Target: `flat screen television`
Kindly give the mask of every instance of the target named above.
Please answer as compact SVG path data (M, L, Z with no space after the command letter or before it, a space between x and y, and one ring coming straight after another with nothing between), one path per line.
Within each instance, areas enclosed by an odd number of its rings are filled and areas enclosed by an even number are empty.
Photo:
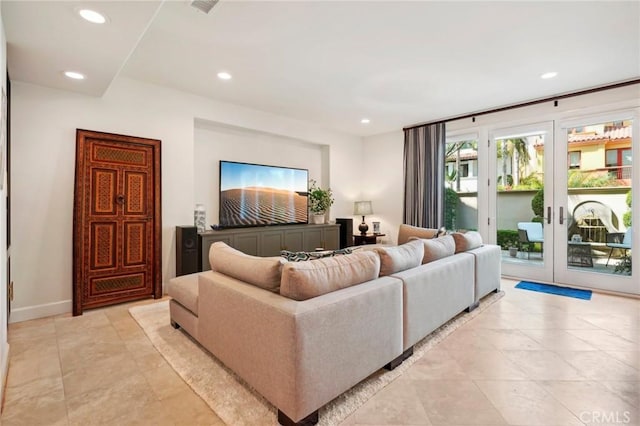
M220 160L220 187L219 218L220 226L225 228L308 223L308 170L301 169L235 162Z

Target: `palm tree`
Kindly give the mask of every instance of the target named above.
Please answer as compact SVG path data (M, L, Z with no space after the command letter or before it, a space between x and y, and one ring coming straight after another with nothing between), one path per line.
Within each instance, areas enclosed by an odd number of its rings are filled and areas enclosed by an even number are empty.
M449 158L455 153L455 158L456 162L454 171L446 176L448 182L455 181L455 188L456 192L460 192L461 187L460 180L460 172L461 150L467 148L473 149L477 151L477 141L462 141L447 144L446 147L445 158Z
M501 161L501 181L503 186L509 185L507 178L507 164L511 162L511 172L513 181L513 185L518 185L520 181L526 174L530 158L528 147L528 143L526 138L511 138L497 141L497 156Z

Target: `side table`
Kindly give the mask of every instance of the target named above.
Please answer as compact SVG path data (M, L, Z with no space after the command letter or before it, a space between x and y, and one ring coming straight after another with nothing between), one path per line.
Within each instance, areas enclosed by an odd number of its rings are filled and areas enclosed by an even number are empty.
M576 242L568 241L567 250L567 260L568 266L593 267L593 261L591 253L591 246L589 243L581 242Z
M369 244L376 244L377 242L377 238L385 236L386 235L382 233L378 233L376 234L354 234L354 246L357 246Z

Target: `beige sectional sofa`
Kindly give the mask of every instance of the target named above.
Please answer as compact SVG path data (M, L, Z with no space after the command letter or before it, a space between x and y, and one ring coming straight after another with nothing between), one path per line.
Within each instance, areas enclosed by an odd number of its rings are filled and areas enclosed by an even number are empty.
M281 424L312 424L317 422L319 408L384 366L394 368L412 353L414 344L465 309L473 309L481 297L500 288L500 247L486 245L469 249L421 264L432 242L415 229L421 238L396 247L366 247L351 254L301 262L286 262L281 258L257 258L240 253L220 242L211 247L210 260L213 270L172 279L169 286L171 323L183 329L269 401L278 408L278 419ZM400 234L413 231L403 225ZM447 238L436 243L452 244Z

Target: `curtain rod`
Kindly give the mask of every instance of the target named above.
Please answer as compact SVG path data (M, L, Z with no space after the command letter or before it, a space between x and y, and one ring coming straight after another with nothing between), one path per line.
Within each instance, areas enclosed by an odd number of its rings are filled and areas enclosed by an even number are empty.
M468 118L515 109L567 98L613 89L636 84L640 84L640 78L635 78L633 79L597 87L553 96L525 102L472 113L447 118L428 122L421 123L409 126L403 128L404 131L424 126Z

